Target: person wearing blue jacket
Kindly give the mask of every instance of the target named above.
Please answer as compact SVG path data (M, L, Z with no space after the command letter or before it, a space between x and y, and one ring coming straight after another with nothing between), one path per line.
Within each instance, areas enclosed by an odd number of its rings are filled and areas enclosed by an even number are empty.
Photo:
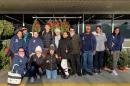
M16 36L15 34L11 39L9 49L10 47L11 57L11 63L12 65L12 60L14 56L17 52L20 47L23 47L25 50L26 45L25 47L25 43L22 37L23 37L23 34L21 30L17 30Z
M37 32L33 32L33 37L29 40L28 51L30 56L31 56L35 53L35 49L38 45L39 46L43 49L43 44L42 40L39 36L39 33Z
M25 47L25 43L22 37L23 37L23 34L21 30L20 30L15 34L17 35L14 35L11 39L10 46L10 50L11 50L13 54L17 53L18 49L21 47L25 48L23 47Z
M86 73L90 75L93 75L93 54L95 53L96 45L96 40L95 36L91 33L91 28L90 24L87 24L86 27L86 32L81 35L82 45L83 59L83 75L87 74Z
M17 55L14 56L13 61L13 65L12 66L13 72L15 72L22 75L23 77L26 73L26 65L28 60L26 56L25 57L25 52L24 48L19 48L18 51Z
M113 60L113 68L112 75L118 76L117 69L117 64L119 57L120 52L122 48L122 45L124 41L124 38L120 31L120 28L119 27L115 27L113 33L109 36L108 37L107 45L111 53Z
M26 56L29 56L28 47L29 41L31 37L31 34L29 33L27 28L25 27L20 28L22 29L23 35L23 39L25 43L26 49Z

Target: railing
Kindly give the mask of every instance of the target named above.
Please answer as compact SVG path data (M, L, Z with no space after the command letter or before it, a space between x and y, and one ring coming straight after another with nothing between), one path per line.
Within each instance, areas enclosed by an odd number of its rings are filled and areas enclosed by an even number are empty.
M128 49L129 48L130 50L130 39L125 39L123 44L123 48L126 49Z

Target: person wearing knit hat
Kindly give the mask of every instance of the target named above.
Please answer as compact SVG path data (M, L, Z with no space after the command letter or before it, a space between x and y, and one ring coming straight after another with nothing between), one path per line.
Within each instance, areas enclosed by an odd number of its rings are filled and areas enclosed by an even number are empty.
M58 28L56 28L54 32L57 33L55 32L60 32L62 31Z
M40 79L43 73L44 68L45 70L45 59L43 55L42 54L42 47L41 46L37 46L35 49L35 53L31 56L29 63L29 67L30 65L29 70L29 78L30 82L34 82L35 77L39 79L39 77Z
M35 49L35 52L41 52L42 54L42 50L41 46L37 46Z
M55 36L53 38L53 42L52 43L56 49L56 52L59 44L59 42L61 38L61 30L58 28L56 28L54 32L55 32Z
M58 57L57 55L56 57L54 45L51 45L49 49L49 53L46 57L46 73L47 79L56 79L57 75L57 61L59 60Z
M50 45L49 51L50 50L55 50L55 49L54 45Z
M54 32L55 34L53 38L53 40L52 44L53 44L55 49L55 53L58 54L59 41L60 41L62 37L61 36L61 32L60 28L56 28ZM62 70L61 66L61 62L59 61L58 60L57 65L58 71L57 69L59 75L60 73L61 75Z

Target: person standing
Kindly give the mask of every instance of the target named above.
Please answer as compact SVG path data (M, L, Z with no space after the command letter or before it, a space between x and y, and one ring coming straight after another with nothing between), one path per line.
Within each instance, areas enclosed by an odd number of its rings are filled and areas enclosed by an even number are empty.
M119 27L115 27L113 32L108 38L108 42L107 40L108 47L111 53L113 61L112 64L113 62L113 66L112 75L118 76L117 69L117 64L119 57L120 52L122 49L122 45L124 41L124 38L120 31L120 28Z
M71 41L68 34L70 33L67 32L63 32L63 38L60 40L58 50L58 54L59 58L63 59L61 61L61 66L64 72L64 76L63 77L64 79L68 79L69 75L68 68L68 59L70 58L70 54L72 49L72 46Z
M16 55L18 51L19 48L22 47L23 47L25 51L26 47L26 46L24 41L22 37L23 37L23 34L21 30L17 29L16 34L17 35L14 35L11 39L9 47L10 49L10 51L11 55L10 53L11 57L11 62L10 62L12 65L12 61L15 54Z
M25 43L26 48L25 52L26 50L25 54L26 52L26 56L29 56L28 47L29 41L31 37L31 34L29 33L27 28L26 27L22 27L22 29L21 29L23 33L23 39Z
M53 38L53 42L52 43L55 48L55 53L58 54L59 43L61 39L61 30L59 28L56 28L54 32L55 32L55 34ZM62 74L63 73L62 71L63 71L61 66L61 61L59 60L57 61L57 67L58 67L58 70L57 70L58 74ZM61 59L59 58L59 59Z
M35 49L38 45L39 46L43 49L43 44L42 40L39 36L39 34L40 33L36 32L31 33L33 34L33 36L29 41L28 48L29 56L31 56L35 53Z
M57 53L59 45L59 41L61 40L61 32L59 28L56 28L54 32L55 32L55 34L53 38L52 44L54 45L56 53Z
M44 45L45 52L46 51L47 51L52 43L53 38L53 34L51 30L49 29L51 29L49 24L46 24L45 27L45 29L42 33L41 37L43 41Z
M72 50L71 54L72 54L70 59L71 59L72 73L75 74L77 73L78 76L81 76L81 63L80 54L81 42L80 38L76 33L74 28L72 26L70 29L70 35L72 39L71 38L72 44Z
M81 35L82 44L83 58L83 75L87 73L87 74L92 75L93 75L93 55L95 54L96 46L96 40L95 36L91 33L91 28L90 24L87 24L86 27L86 32Z
M99 25L97 26L96 27L96 31L92 32L93 34L96 38L97 45L96 46L96 51L93 62L94 62L94 72L97 73L101 73L101 70L103 67L104 56L105 44L107 40L105 33L104 34L100 25Z
M26 27L22 27L22 29L21 29L23 33L23 38L26 44L28 44L29 40L31 36L31 34L29 33L27 28Z

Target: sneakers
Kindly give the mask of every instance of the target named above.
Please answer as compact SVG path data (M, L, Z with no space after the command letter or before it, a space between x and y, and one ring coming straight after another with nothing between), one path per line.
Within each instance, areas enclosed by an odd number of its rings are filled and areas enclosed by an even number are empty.
M118 76L118 74L114 69L112 72L112 75L117 76Z
M30 79L31 84L32 83L36 80L32 77Z
M87 71L86 73L91 76L95 75L93 74L95 73Z
M69 75L64 75L63 79L68 79L69 77Z
M37 75L37 79L41 79L41 76L39 75Z

